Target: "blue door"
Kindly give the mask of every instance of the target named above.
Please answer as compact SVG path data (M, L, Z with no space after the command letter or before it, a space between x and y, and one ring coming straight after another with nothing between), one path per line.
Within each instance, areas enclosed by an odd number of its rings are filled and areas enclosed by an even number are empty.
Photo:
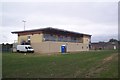
M66 51L66 46L62 45L64 46L61 46L61 53L65 53Z

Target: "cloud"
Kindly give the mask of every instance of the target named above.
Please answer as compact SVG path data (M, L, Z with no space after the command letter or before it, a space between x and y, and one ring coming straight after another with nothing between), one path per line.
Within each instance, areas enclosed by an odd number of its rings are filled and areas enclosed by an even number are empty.
M116 22L118 16L117 15L118 12L117 7L118 9L117 3L104 2L103 4L103 2L99 3L93 2L80 2L76 3L76 2L71 3L67 2L63 3L64 2L58 3L53 2L49 3L42 2L40 3L34 3L28 2L28 3L23 2L21 3L4 3L3 6L3 17L4 15L6 16L13 17L13 20L16 16L17 18L18 19L23 18L23 19L29 15L33 15L33 14L38 16L38 17L44 14L45 15L56 16L60 17L58 16L69 17L73 17L79 19L84 19L88 20L88 19L97 23L106 24L116 24L117 20Z
M26 30L30 29L34 29L46 27L51 27L63 29L67 30L74 31L82 33L90 34L92 35L92 39L93 41L102 40L108 40L108 38L112 38L113 36L115 39L118 31L118 27L117 18L118 16L117 3L111 2L113 3L107 2L102 2L104 3L98 2L99 3L91 2L71 2L73 3L67 2L62 2L58 3L54 2L44 2L38 3L28 2L14 3L16 2L9 3L9 2L7 3L3 3L3 8L2 22L2 26L1 28L2 32L1 40L0 42L13 42L17 37L11 34L11 31L16 31L22 30L24 29L22 20L26 20Z
M1 0L1 2L118 2L120 0Z
M0 26L0 33L1 31L0 36L0 44L3 43L13 43L15 39L16 41L17 39L17 34L13 34L11 33L13 29L14 30L18 30L20 28L15 28L9 27L5 28L2 26Z
M39 17L36 13L36 15L30 15L27 17L26 18L26 22L27 20L26 25L27 23L26 27L29 29L39 28L44 27L55 27L64 29L74 31L85 33L92 34L92 35L95 34L93 35L105 34L109 35L113 34L117 34L118 30L118 26L117 24L115 25L109 25L97 23L87 20L83 19L78 19L69 17L57 16L45 15L41 14ZM33 26L34 24L34 28Z

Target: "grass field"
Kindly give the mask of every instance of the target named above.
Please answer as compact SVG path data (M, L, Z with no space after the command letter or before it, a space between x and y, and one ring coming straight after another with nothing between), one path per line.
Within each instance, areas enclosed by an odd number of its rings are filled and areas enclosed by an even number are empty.
M72 54L67 54L61 55L63 54L51 55L47 55L31 54L23 55L25 54L7 53L3 53L2 58L3 59L2 64L3 71L2 72L3 78L118 78L118 55L117 51L109 50L111 51L95 51L83 52L79 52Z

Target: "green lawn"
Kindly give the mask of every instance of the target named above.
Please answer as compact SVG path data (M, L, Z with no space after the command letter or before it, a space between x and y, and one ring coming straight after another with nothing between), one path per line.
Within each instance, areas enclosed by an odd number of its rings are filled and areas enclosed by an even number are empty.
M112 51L95 51L83 52L79 52L72 54L67 54L61 55L63 54L51 55L47 55L31 54L23 55L25 54L9 53L3 53L2 56L2 74L3 78L62 78L60 77L65 78L118 78L118 55L117 51L110 50Z

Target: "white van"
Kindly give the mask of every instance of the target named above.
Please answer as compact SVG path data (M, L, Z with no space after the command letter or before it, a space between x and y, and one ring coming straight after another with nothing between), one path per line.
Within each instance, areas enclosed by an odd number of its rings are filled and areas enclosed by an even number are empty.
M17 52L30 52L34 53L34 49L29 45L17 45Z

